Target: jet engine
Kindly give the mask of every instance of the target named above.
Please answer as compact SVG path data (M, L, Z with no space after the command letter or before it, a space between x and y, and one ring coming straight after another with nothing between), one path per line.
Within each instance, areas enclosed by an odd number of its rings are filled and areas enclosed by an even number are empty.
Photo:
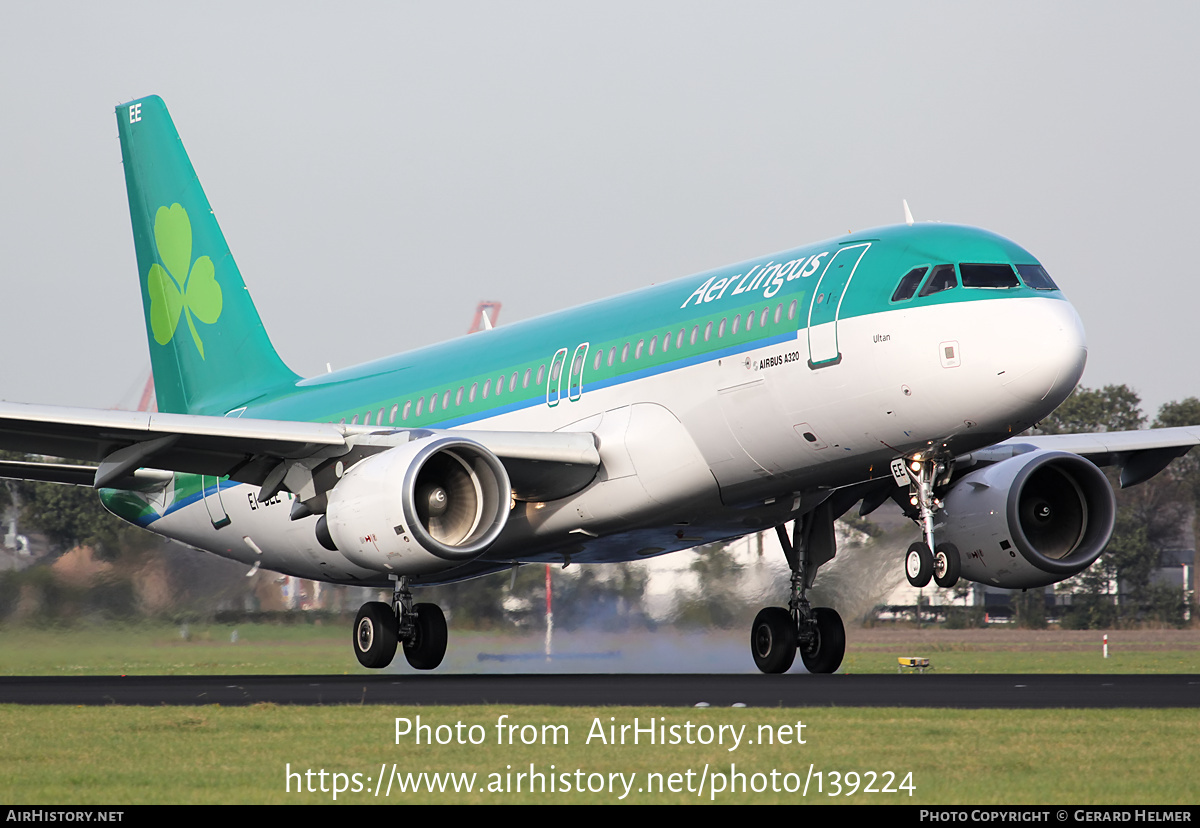
M936 531L938 540L954 544L959 552L962 578L1009 589L1042 587L1066 579L1086 569L1100 556L1112 534L1115 517L1115 501L1112 489L1104 474L1092 463L1077 455L1059 451L1035 450L996 463L969 474L957 481L946 495Z
M348 560L377 571L402 575L426 574L450 569L478 557L495 541L507 522L511 499L511 486L505 469L498 457L478 442L449 436L423 438L365 458L344 472L329 494L327 512L317 532L323 543L330 541Z

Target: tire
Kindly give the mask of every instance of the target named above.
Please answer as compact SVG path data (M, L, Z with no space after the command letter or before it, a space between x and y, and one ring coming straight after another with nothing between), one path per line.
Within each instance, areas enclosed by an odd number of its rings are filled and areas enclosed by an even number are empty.
M811 673L824 674L834 673L840 666L844 657L846 641L844 625L840 616L833 608L819 607L813 610L816 624L816 633L810 646L800 648L801 656L806 669Z
M414 639L404 643L404 654L409 664L414 668L420 670L431 670L439 666L443 659L447 648L448 634L444 613L436 603L422 603L414 605L415 619Z
M779 607L768 607L760 611L753 622L751 634L751 650L756 665L761 672L769 674L780 674L786 672L792 665L797 651L797 627L789 611Z
M380 669L388 666L394 658L398 639L398 624L394 611L389 604L381 602L370 602L363 605L357 614L352 637L355 653L361 665L371 669Z
M908 581L913 587L922 588L928 585L934 572L934 557L928 546L922 542L914 542L908 549L905 560L905 570Z
M949 543L938 544L934 557L934 581L940 588L953 588L959 580L961 569L961 560L956 546Z

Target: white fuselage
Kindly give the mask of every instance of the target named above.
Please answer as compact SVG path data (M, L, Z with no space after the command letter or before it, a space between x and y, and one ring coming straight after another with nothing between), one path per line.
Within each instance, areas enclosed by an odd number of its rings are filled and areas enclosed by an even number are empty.
M1087 356L1082 324L1066 300L1035 297L914 307L839 320L833 335L840 360L812 368L813 349L829 350L829 335L813 343L803 327L793 340L603 387L589 387L586 369L577 399L560 398L554 406L538 404L469 424L473 430L588 431L597 436L602 468L590 487L571 497L540 504L516 503L507 527L484 559L500 562L551 560L602 562L636 559L751 532L794 517L805 493L888 476L892 458L942 444L959 454L1007 438L1014 423L1023 428L1049 413L1075 387ZM149 526L153 531L241 562L302 577L343 582L386 581L386 574L365 569L316 542L312 517L290 520L288 493L261 504L254 486L226 483L207 500L169 511ZM546 343L547 355L579 343ZM214 514L227 517L217 529Z

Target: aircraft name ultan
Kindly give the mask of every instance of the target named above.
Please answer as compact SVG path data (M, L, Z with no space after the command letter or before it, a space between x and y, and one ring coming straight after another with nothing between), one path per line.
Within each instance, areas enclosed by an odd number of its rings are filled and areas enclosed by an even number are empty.
M812 276L819 270L823 259L829 255L828 250L809 257L802 257L781 263L771 261L764 265L756 265L744 274L721 278L711 277L696 289L680 307L684 308L693 303L698 305L717 300L727 294L731 296L761 290L764 298L771 298L780 290L786 281Z

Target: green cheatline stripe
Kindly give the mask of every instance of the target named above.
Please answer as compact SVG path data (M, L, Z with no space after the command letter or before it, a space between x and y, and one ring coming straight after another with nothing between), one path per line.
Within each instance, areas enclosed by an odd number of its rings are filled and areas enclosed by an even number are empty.
M582 373L583 393L702 362L727 353L738 353L794 339L800 314L798 301L789 299L787 303L775 303L767 308L767 324L760 323L763 309L760 303L732 308L728 313L691 319L670 329L671 345L665 351L661 345L667 326L660 326L630 337L607 340L588 348ZM382 409L387 425L452 425L545 402L548 376L552 364L552 355L541 359L475 375L458 382L441 383L399 395L394 394L368 405L357 406L313 419L364 423L366 414L372 415L372 424L380 424L377 415ZM567 348L560 369L563 375L561 398L568 399L574 347ZM482 397L483 385L503 377L506 389L498 396L492 389L487 400ZM755 326L748 334L743 321L749 313L755 314ZM442 400L449 390L452 417L447 417ZM427 407L431 397L438 395L438 410L430 414ZM415 415L415 403L422 398L426 401L420 417ZM739 317L739 333L731 332L734 318ZM412 406L408 419L402 418L406 403ZM469 400L471 385L476 385L476 400ZM651 339L657 340L655 354L649 353ZM597 351L601 354L600 369L594 368ZM777 307L780 311L780 323L773 322ZM709 340L704 341L704 331L711 325ZM508 390L515 373L516 389ZM722 320L725 324L724 335L719 335ZM683 346L676 345L683 330ZM690 343L695 330L696 344ZM523 386L528 373L529 386ZM460 388L463 400L457 402ZM626 360L621 358L627 347ZM609 365L610 351L614 362Z

